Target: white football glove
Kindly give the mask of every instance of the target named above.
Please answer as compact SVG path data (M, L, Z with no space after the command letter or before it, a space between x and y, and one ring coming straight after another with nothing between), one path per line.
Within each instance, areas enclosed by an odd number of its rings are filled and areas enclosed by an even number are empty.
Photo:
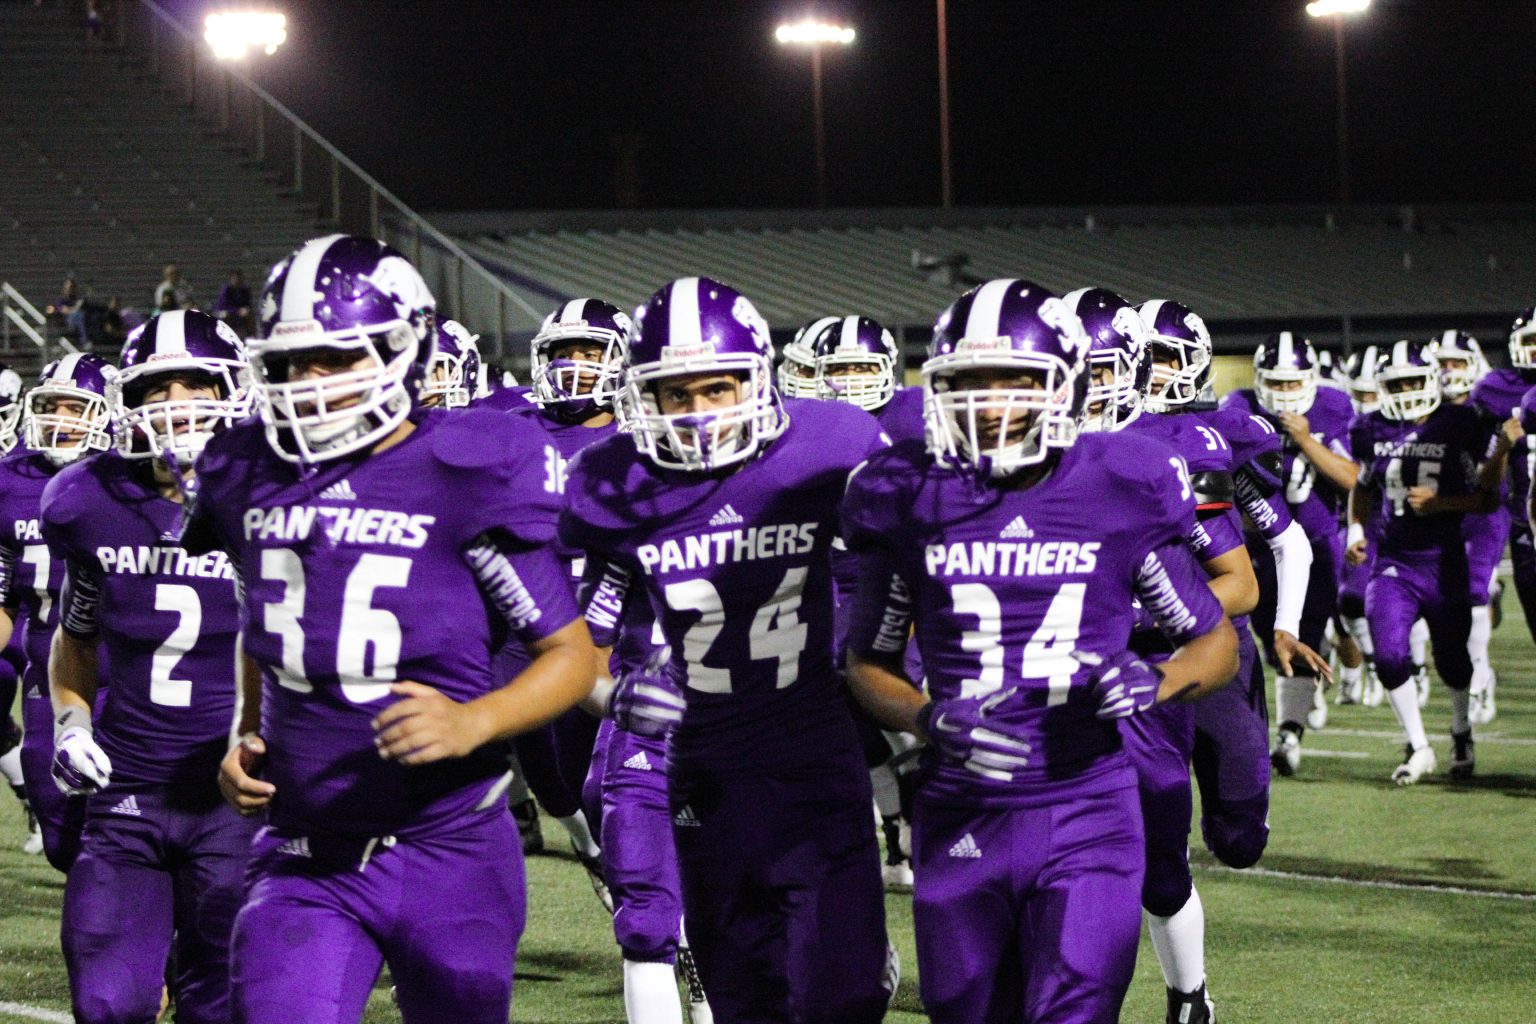
M57 787L67 795L85 795L100 791L108 785L112 770L110 759L96 742L90 730L79 726L67 728L57 737L52 767L52 776Z

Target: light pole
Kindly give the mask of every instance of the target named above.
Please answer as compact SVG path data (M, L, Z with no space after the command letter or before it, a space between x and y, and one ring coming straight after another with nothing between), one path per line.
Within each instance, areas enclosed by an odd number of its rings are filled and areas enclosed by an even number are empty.
M936 0L938 33L938 68L939 80L942 208L949 209L953 204L953 190L950 139L948 74L947 61L947 24L945 0Z
M821 50L824 45L850 46L855 37L855 31L850 27L821 22L808 18L798 23L782 25L777 28L775 37L780 44L806 46L810 48L813 94L813 114L817 204L820 209L827 206L825 143L822 91Z
M204 38L217 59L227 61L243 59L251 49L260 49L269 57L287 40L286 19L283 14L270 11L225 11L212 13L206 16Z
M1344 33L1344 16L1362 14L1369 6L1371 0L1315 0L1305 6L1307 13L1314 18L1327 18L1331 20L1334 34L1337 96L1337 137L1339 185L1339 201L1341 206L1349 204L1346 68L1346 59Z

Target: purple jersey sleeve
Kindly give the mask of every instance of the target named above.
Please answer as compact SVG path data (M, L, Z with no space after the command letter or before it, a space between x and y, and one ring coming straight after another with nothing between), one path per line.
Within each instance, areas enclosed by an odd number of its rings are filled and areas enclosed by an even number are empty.
M518 544L503 533L484 534L466 549L464 558L492 606L498 611L509 634L525 645L547 637L572 622L578 615L564 565L549 546L529 547Z
M1208 577L1183 543L1168 543L1147 552L1137 573L1136 594L1143 608L1148 610L1163 635L1181 645L1216 628L1224 616L1221 605L1210 588Z

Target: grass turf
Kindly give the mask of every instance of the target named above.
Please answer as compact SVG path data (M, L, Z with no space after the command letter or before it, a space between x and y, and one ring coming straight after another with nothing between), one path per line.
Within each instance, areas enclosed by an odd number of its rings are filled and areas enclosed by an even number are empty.
M1271 810L1272 839L1260 869L1415 887L1383 888L1223 871L1195 842L1196 878L1207 912L1207 969L1222 1020L1256 1022L1321 1021L1357 1024L1440 1024L1444 1021L1513 1022L1536 1020L1536 901L1435 891L1431 885L1536 896L1536 693L1536 653L1515 608L1493 638L1493 662L1500 675L1499 718L1479 732L1477 777L1463 784L1447 781L1449 708L1445 690L1437 685L1424 716L1440 758L1440 772L1415 787L1400 790L1387 781L1402 752L1389 708L1333 708L1328 728L1306 736L1302 767L1296 778L1275 780ZM557 855L530 859L528 927L519 951L514 1019L523 1024L604 1024L623 1021L618 955L608 922L575 859ZM68 1014L67 981L58 948L57 919L63 880L39 858L21 855L22 818L8 798L0 808L0 1000ZM890 932L902 954L904 976L889 1021L921 1021L909 897L892 894L886 899ZM1163 984L1150 946L1144 941L1122 1021L1152 1024L1163 1019ZM364 1020L398 1021L382 978ZM545 818L550 849L563 849L558 827ZM0 1012L3 1024L31 1019Z

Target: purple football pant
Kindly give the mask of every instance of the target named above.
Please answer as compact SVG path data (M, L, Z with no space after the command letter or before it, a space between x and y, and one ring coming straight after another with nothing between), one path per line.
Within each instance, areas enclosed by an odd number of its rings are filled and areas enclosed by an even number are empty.
M515 950L525 922L524 871L518 832L508 812L499 808L471 816L444 832L392 842L393 836L369 840L295 836L264 827L253 843L245 904L236 918L231 957L232 1019L240 1024L356 1024L383 963L390 966L402 1019L408 1024L505 1024L509 1017Z
M1194 705L1170 702L1121 721L1121 733L1127 753L1135 770L1145 853L1145 868L1139 902L1151 913L1169 917L1185 904L1193 887L1188 859L1188 840L1193 808L1190 774L1190 759L1194 742Z
M1362 618L1365 614L1365 592L1370 578L1373 561L1374 548L1368 545L1366 561L1360 565L1350 565L1346 559L1341 560L1339 572L1338 612L1341 617L1351 619Z
M690 942L717 1024L871 1024L884 1018L890 994L883 985L887 954L883 891L868 772L851 738L847 749L817 763L732 774L673 769L670 779L670 804Z
M244 870L256 825L227 806L211 784L190 790L156 787L128 790L114 787L89 797L82 848L66 882L61 931L75 1018L79 1024L151 1021L158 1015L167 959L174 935L176 1019L185 1024L221 1024L229 1019L229 936L244 894Z
M1464 519L1465 550L1468 564L1469 590L1472 606L1484 606L1489 604L1493 581L1511 531L1511 513L1503 504L1493 513L1467 515Z
M1201 830L1207 848L1223 863L1234 868L1248 868L1259 861L1267 845L1269 796L1271 780L1268 745L1269 718L1264 673L1257 645L1249 629L1239 629L1239 669L1232 682L1209 696L1192 704L1195 726L1192 764L1201 795Z
M1510 548L1515 586L1525 617L1530 635L1536 642L1536 547L1533 543L1533 535L1529 524L1517 517L1512 523L1510 535Z
M1142 817L1135 789L1064 799L1054 806L987 810L951 806L919 796L913 826L914 886L913 909L922 1002L934 1024L1103 1024L1119 1020L1120 1007L1132 977L1141 923L1138 901L1143 875Z
M1445 684L1455 690L1469 689L1473 669L1467 647L1471 624L1471 610L1464 548L1459 545L1439 553L1438 559L1426 555L1408 560L1381 554L1376 558L1366 595L1366 611L1374 643L1377 672L1385 688L1393 690L1407 682L1413 674L1409 637L1414 622L1422 616L1428 624L1435 666Z
M79 854L85 819L86 800L82 797L68 797L58 789L51 776L53 753L52 705L50 700L24 696L22 700L23 728L21 767L29 802L42 834L45 854L49 864L59 871L67 873Z
M607 743L598 742L602 750L601 827L600 838L604 876L614 900L614 932L625 959L637 962L675 962L683 907L667 792L665 740L640 737L604 722Z
M594 744L599 724L598 719L579 708L573 708L545 726L517 736L512 742L530 790L547 813L557 818L570 816L582 808L582 787L592 761Z

